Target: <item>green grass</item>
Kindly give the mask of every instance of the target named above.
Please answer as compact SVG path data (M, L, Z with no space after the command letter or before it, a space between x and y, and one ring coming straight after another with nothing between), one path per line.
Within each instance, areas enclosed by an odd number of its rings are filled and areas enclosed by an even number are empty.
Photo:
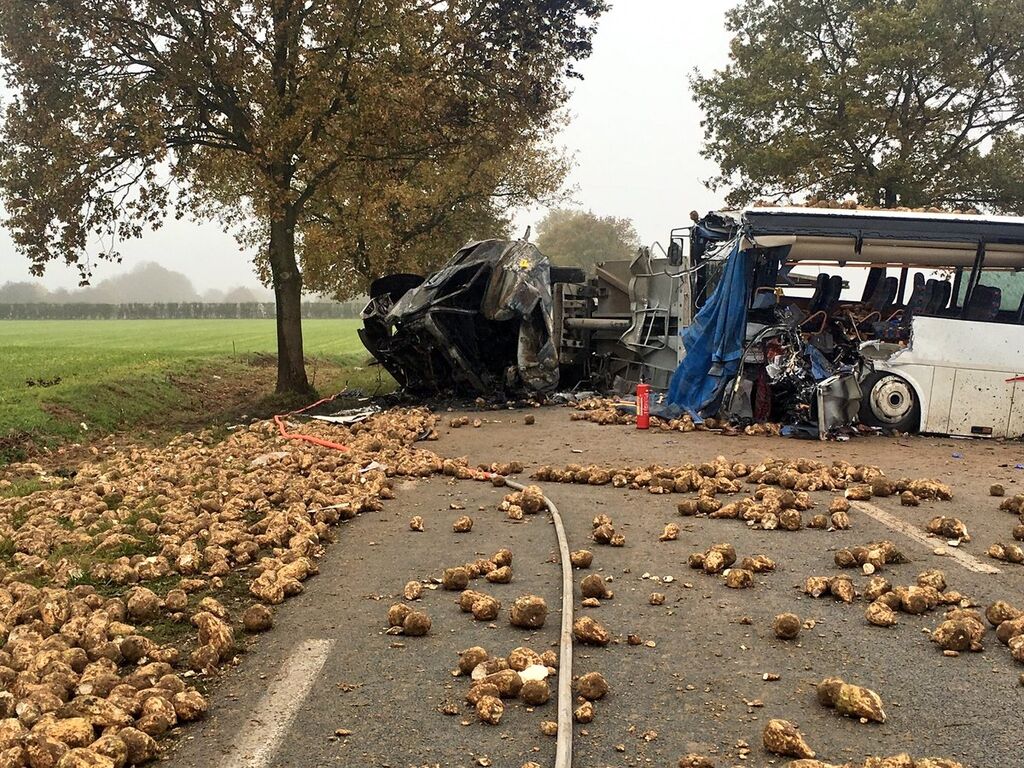
M191 426L250 404L255 408L272 390L275 371L276 330L274 320L142 320L138 321L0 321L0 463L20 458L26 439L40 446L67 439L88 440L100 434L134 427L173 428L177 425ZM307 320L303 325L308 369L317 390L332 393L350 385L372 392L382 384L385 390L394 385L386 378L380 383L377 369L364 369L368 356L357 336L358 320ZM29 386L28 381L50 383L59 379L53 386Z

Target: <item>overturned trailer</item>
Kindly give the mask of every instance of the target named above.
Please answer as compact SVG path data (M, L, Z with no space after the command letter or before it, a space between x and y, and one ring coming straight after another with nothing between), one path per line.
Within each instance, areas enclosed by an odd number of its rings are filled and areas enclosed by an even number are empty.
M399 274L376 282L364 316L363 343L406 389L423 393L543 392L580 386L628 391L641 379L663 393L664 412L743 423L772 420L823 436L859 423L892 430L987 436L1022 436L1024 427L1024 218L834 209L777 208L710 214L673 233L667 251L642 249L633 260L604 262L589 274L553 267L529 242L489 241L467 245L443 269L427 278Z

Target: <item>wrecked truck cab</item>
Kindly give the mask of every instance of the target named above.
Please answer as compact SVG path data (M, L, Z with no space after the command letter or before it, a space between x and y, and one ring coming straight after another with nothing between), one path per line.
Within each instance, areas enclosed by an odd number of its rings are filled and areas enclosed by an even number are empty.
M417 395L455 394L466 395L491 395L497 393L538 393L552 390L559 385L559 362L552 307L552 267L535 245L524 241L486 240L465 245L443 268L425 278L412 275L392 275L374 282L369 303L362 313L363 325L359 335L366 347L404 390ZM576 270L554 270L557 279L577 278Z

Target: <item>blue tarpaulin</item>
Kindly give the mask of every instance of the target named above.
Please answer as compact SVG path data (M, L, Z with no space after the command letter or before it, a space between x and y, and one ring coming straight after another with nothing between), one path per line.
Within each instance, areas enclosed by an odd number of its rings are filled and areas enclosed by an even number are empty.
M668 403L698 419L715 415L719 409L725 388L737 373L742 356L745 338L748 297L749 254L741 250L737 239L725 265L719 283L690 326L681 333L686 355L673 375L668 392Z

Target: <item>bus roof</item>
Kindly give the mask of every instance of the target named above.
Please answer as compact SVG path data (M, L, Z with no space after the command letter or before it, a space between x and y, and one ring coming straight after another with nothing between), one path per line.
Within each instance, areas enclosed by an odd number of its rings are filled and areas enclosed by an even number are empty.
M986 267L1024 269L1024 218L1000 216L880 210L795 208L751 208L739 213L725 215L741 222L744 233L753 246L762 248L790 246L788 260L938 267L971 266L979 251L984 250Z

